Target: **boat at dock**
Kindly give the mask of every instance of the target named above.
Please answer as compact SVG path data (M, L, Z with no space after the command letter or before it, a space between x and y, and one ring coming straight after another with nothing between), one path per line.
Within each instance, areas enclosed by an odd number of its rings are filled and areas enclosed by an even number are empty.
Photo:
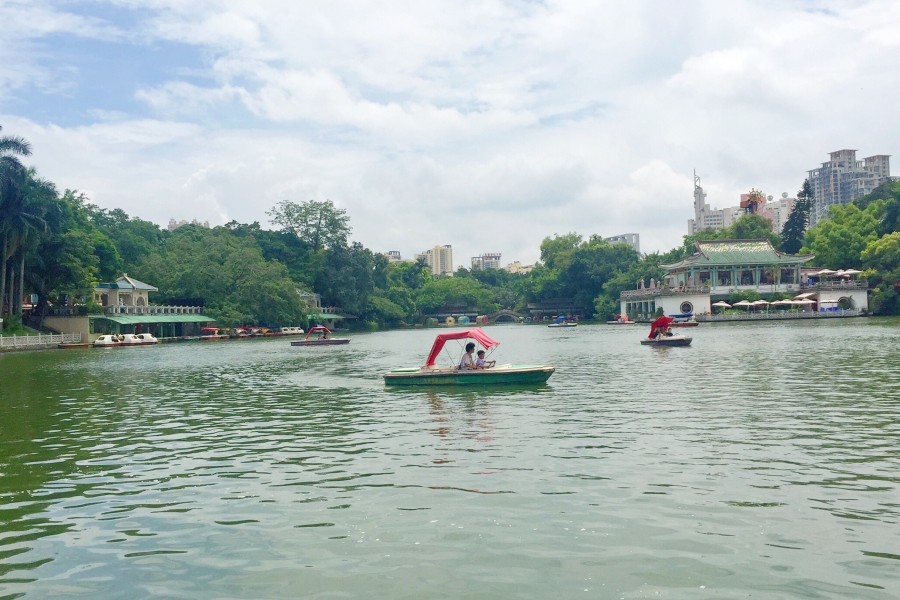
M158 339L152 335L147 333L139 334L102 335L92 343L93 347L102 348L153 345L159 343Z
M651 329L649 337L640 341L641 345L656 346L688 346L692 343L692 338L683 335L673 334L669 328L674 319L672 317L662 316L651 323Z
M614 320L605 321L607 324L618 325L634 325L638 322L629 320L627 315L622 314L620 315L616 315Z
M332 333L328 328L321 326L311 327L304 340L291 341L291 346L327 346L348 344L350 340L346 338L331 338L327 337ZM317 339L309 340L310 336L314 333L318 335Z
M677 314L669 315L673 320L669 327L694 327L699 326L699 322L695 318L693 313L683 313Z
M386 385L409 386L483 385L524 385L545 383L556 369L551 365L521 365L505 364L486 368L462 369L458 366L444 367L435 366L436 360L449 340L473 340L489 351L500 344L488 336L479 327L469 330L438 334L424 366L417 368L405 368L395 369L383 375Z

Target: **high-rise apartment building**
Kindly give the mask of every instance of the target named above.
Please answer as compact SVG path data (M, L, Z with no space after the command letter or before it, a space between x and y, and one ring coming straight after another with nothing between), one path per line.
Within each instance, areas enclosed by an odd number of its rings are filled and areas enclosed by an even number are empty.
M695 215L694 219L688 220L688 234L692 235L705 229L712 229L717 231L725 227L725 210L717 209L711 209L709 204L706 201L706 194L700 184L700 179L694 171L694 205Z
M474 270L497 269L501 269L501 253L484 253L480 256L472 257L471 262L471 269Z
M639 234L635 233L627 233L605 238L603 240L610 244L629 244L636 252L640 252Z
M414 255L416 260L423 257L427 265L431 268L432 274L437 275L444 273L453 273L452 250L452 245L436 246L435 247Z
M856 149L844 149L830 153L830 160L822 163L821 167L806 172L815 197L810 216L810 226L814 225L820 220L827 217L831 206L846 204L869 193L876 187L890 178L889 155L874 155L860 161L856 160Z

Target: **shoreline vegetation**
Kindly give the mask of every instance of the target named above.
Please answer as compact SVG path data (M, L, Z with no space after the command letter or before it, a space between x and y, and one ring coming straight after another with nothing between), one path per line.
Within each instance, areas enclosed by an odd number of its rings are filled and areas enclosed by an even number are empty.
M812 200L807 181L798 195L797 205L781 234L772 231L771 223L760 215L746 215L719 233L709 230L685 237L682 245L665 253L639 254L626 244L609 245L600 235L559 234L542 240L540 260L528 274L515 274L499 269L474 271L460 267L453 275L434 276L424 262L390 263L386 257L350 240L350 216L331 201L280 202L267 213L275 229L233 221L213 229L187 223L172 232L118 209L103 209L91 204L85 195L74 190L58 191L55 185L21 162L32 150L25 139L0 134L0 303L5 333L23 331L23 296L36 295L30 324L39 325L41 318L61 306L80 306L88 315L102 311L90 301L96 283L113 280L125 271L160 288L152 302L169 304L196 302L223 327L307 325L308 308L301 293L321 294L323 306L332 306L358 317L353 329L372 330L424 324L426 315L449 309L473 309L484 315L503 309L521 312L529 304L564 300L586 317L605 322L619 312L619 293L663 276L659 263L673 262L692 252L694 242L703 239L769 239L778 250L816 254L813 265L837 269L860 269L870 285L870 313L877 315L900 315L900 182L889 182L848 205L832 207L830 217L807 230L807 220Z

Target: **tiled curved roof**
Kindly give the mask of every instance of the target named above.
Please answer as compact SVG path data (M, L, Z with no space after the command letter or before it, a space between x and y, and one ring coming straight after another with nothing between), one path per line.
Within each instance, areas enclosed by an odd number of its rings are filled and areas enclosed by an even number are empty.
M769 241L765 239L754 239L750 240L707 240L695 242L695 253L675 263L661 264L661 268L670 270L686 267L697 267L743 265L799 265L813 259L815 255L793 255L780 252L774 249Z

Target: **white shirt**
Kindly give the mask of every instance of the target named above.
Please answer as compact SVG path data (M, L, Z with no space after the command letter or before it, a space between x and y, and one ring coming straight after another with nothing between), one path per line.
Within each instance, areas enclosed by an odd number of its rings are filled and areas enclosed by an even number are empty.
M460 370L470 369L474 369L475 366L472 357L470 353L464 353L459 366Z

